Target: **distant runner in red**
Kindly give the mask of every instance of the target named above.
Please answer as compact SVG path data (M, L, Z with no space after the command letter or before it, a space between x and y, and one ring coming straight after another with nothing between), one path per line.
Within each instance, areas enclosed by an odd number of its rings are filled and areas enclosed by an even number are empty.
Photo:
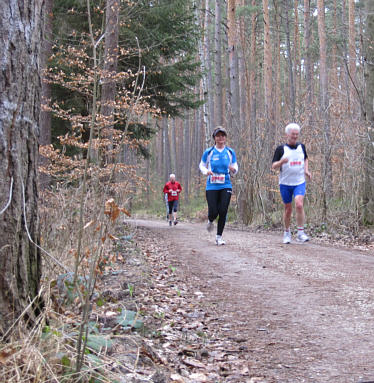
M175 226L178 223L177 218L178 202L179 198L179 194L182 190L181 184L176 181L175 180L175 174L170 174L169 179L170 177L170 181L167 182L164 187L163 190L164 195L167 194L167 197L169 209L169 226L173 226L172 225L173 222Z

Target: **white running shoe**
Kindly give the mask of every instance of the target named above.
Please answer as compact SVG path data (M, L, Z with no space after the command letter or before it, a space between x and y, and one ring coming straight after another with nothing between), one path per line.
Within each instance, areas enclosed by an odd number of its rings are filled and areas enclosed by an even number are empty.
M222 237L222 236L217 235L216 238L216 243L218 246L223 245L225 245L225 242L223 238Z
M213 231L214 227L214 223L210 221L208 221L206 228L208 232L209 232Z
M301 232L297 234L297 236L296 240L299 242L305 242L309 241L309 237L303 232Z
M285 231L283 237L283 244L287 244L291 243L291 232L289 231Z

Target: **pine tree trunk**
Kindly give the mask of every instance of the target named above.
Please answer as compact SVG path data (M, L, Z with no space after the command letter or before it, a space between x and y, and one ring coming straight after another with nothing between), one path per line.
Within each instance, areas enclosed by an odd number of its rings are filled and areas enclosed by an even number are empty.
M331 197L332 193L332 176L331 153L330 123L329 112L328 76L327 71L327 54L326 37L325 14L325 9L324 0L317 0L318 14L318 30L320 45L320 113L323 125L323 146L322 144L324 158L322 171L323 181L323 210L324 218L326 221L327 215L327 207L328 201Z
M216 125L223 126L223 109L222 86L222 44L221 5L221 0L216 0L215 3L215 99L214 103L215 107L215 119Z
M183 121L179 118L177 121L177 136L178 140L177 163L177 176L178 178L183 180L182 184L183 182L184 184L184 169L185 153L184 134L184 130Z
M268 0L263 0L264 26L264 86L265 120L265 129L267 133L269 138L268 142L269 146L267 150L272 150L274 139L274 114L272 98L273 97L272 82L272 49L270 37L270 22L269 7Z
M300 40L299 23L298 4L299 0L295 0L294 3L294 63L295 85L295 101L299 99L299 94L301 82L300 73ZM297 107L298 107L299 110L299 104Z
M246 138L248 137L247 122L247 109L248 107L247 92L249 81L249 76L247 63L246 56L247 48L245 32L246 28L245 24L245 20L243 16L240 16L238 25L239 29L238 33L240 37L240 47L239 51L240 53L238 58L239 64L239 70L238 74L239 84L240 119L240 123L241 137L243 133ZM241 8L245 6L245 0L239 0L239 5ZM244 145L247 147L245 140L240 141L244 141Z
M215 123L214 104L213 77L213 68L211 60L212 60L211 53L211 21L210 23L211 18L210 16L211 12L209 2L209 0L205 0L205 6L204 29L205 27L204 36L204 43L205 63L205 67L207 72L206 77L207 75L207 87L208 91L207 95L208 103L208 109L210 124L210 129L213 130L213 127L217 124Z
M337 71L338 69L337 58L338 54L337 39L338 35L337 28L337 0L334 0L333 7L334 7L333 14L333 29L332 36L333 34L332 51L332 64L330 74L331 72L330 80L332 92L331 94L334 103L338 101L339 97L338 86L339 81L338 80L338 75Z
M176 128L175 119L174 117L171 121L171 155L172 167L171 165L172 171L173 173L177 172L177 157L176 150L177 146L176 137Z
M366 62L365 74L366 86L366 118L368 122L367 138L365 146L364 173L363 202L363 223L373 225L374 223L374 159L374 113L373 109L374 101L374 48L373 44L374 38L374 0L366 0L366 13L367 17L366 22L365 44L366 48L365 52Z
M4 334L27 306L38 295L41 272L41 259L39 250L30 240L27 234L27 230L34 242L39 243L39 233L37 201L38 197L37 172L39 124L41 81L40 65L41 53L43 10L43 1L24 0L21 8L17 0L5 0L0 15L0 31L3 46L0 75L0 158L2 166L0 172L0 325L0 331ZM36 302L23 318L32 322L35 318Z
M238 42L236 17L236 0L228 0L227 5L228 33L229 72L229 79L230 85L229 89L228 110L228 128L232 130L237 130L240 125L240 114L239 91L238 61Z
M289 100L291 116L291 120L295 122L296 115L295 117L296 107L295 102L296 98L295 91L295 82L294 69L292 60L291 43L290 29L289 12L289 0L284 0L285 20L286 41L287 53L288 72L289 76Z
M186 112L184 121L183 125L184 129L183 135L184 133L184 162L183 160L184 166L183 171L184 175L183 180L184 185L182 186L184 193L184 200L187 205L189 201L189 193L191 168L190 163L190 151L191 147L190 142L190 117L189 112Z
M275 112L274 119L276 134L279 133L280 127L281 105L281 69L282 71L281 62L281 46L280 27L281 29L280 20L280 9L275 2L275 12L276 34L275 55L274 61L276 81L275 88L274 98L275 102Z
M47 70L49 62L48 59L52 56L53 34L53 0L45 0L44 26L42 50L41 55L41 63L43 70ZM40 133L39 144L44 146L45 145L51 145L51 123L52 119L51 112L42 108L40 112L40 119L39 123L40 129ZM41 98L42 105L49 106L51 98L51 85L46 81L42 81ZM44 189L48 187L51 181L50 177L46 173L40 172L39 175L39 184L41 189ZM39 165L46 166L48 163L48 159L40 155L39 158Z
M305 61L305 71L306 93L306 105L308 118L309 122L310 127L311 113L311 107L313 99L312 94L312 74L311 51L311 31L310 8L310 0L304 0L304 23L305 35L304 39Z
M257 40L256 35L258 14L255 12L253 12L251 18L251 35L250 39L251 43L250 54L250 72L249 85L250 119L249 117L250 125L250 140L254 145L257 135L257 126L256 121L257 107L256 103L257 99L256 84L256 68ZM252 0L252 7L256 7L256 0Z
M170 143L168 129L168 118L164 117L162 121L162 127L164 142L164 177L165 181L167 181L171 172L171 162L170 147Z
M119 0L106 0L106 15L105 38L104 63L103 68L101 103L101 107L100 111L102 115L106 117L106 126L102 133L102 136L112 139L112 132L114 117L114 107L116 91L116 83L113 78L117 72L118 54L118 38L119 8ZM114 158L110 153L106 156L108 162L113 162ZM108 151L113 149L112 145L109 146Z
M354 112L354 105L355 95L356 95L354 86L356 79L356 59L355 36L355 18L354 20L355 9L354 0L348 0L348 49L349 61L348 68L350 81L349 84L349 96L350 106L351 112Z

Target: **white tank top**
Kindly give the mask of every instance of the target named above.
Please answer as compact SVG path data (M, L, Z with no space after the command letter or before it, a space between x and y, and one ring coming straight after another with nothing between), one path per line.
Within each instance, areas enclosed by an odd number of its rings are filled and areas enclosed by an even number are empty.
M284 153L282 159L286 157L290 160L281 166L279 177L279 184L294 186L301 184L305 182L304 165L304 153L301 144L298 144L296 149L292 149L288 146L284 144Z

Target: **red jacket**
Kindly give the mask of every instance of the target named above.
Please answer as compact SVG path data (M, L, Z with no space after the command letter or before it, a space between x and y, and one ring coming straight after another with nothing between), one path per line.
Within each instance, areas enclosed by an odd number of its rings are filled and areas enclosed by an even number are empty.
M172 201L180 199L179 198L179 193L180 193L182 189L181 185L177 182L176 181L173 183L170 181L166 183L163 189L163 193L167 193L168 195L168 201Z

